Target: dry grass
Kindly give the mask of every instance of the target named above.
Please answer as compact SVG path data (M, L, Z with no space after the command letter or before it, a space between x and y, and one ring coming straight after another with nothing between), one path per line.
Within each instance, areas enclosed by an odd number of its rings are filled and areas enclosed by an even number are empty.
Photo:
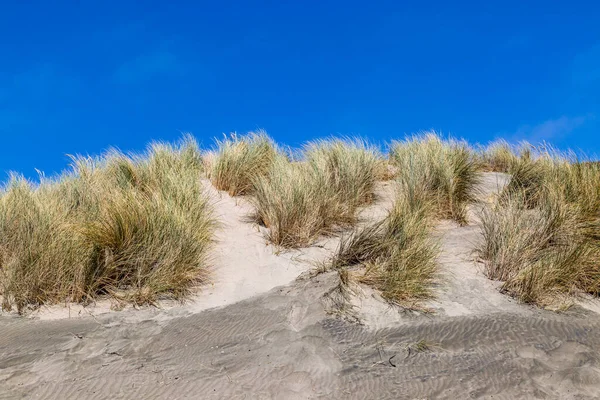
M303 161L291 162L283 157L277 157L267 175L257 177L254 184L255 190L253 199L257 212L257 219L269 229L269 239L275 244L286 247L295 247L307 245L320 235L327 234L337 227L355 222L357 208L372 200L377 167L381 160L377 152L362 142L347 140L331 140L311 143L304 150Z
M503 195L520 192L524 195L529 206L534 207L541 198L539 196L547 178L552 174L552 170L561 169L570 162L551 149L543 147L537 148L531 145L527 144L522 147L521 151L509 167L508 172L511 176L511 180L505 189Z
M513 165L517 162L519 150L504 140L500 139L491 143L479 152L480 160L480 167L485 171L499 172L508 173Z
M394 206L384 220L354 231L351 235L343 239L332 261L333 268L362 267L356 277L360 282L373 286L381 292L383 297L392 302L413 308L416 301L431 297L431 287L437 273L436 257L439 251L438 241L431 236L433 224L434 206L422 185L403 183L398 192Z
M437 270L438 241L431 234L436 218L451 218L465 225L467 205L474 200L481 169L511 173L513 177L493 207L481 211L483 239L478 248L489 278L504 281L503 290L525 302L551 306L572 293L600 294L600 163L582 162L570 153L560 153L546 145L513 147L501 140L477 154L463 141L444 140L434 133L427 133L392 144L388 163L376 149L359 140L335 139L316 141L305 146L297 159L283 153L263 131L238 137L234 135L218 143L217 151L202 158L197 145L189 136L179 145L152 144L145 154L128 156L113 150L99 159L75 157L72 172L36 185L14 175L0 194L0 292L5 310L14 307L20 312L40 305L66 301L87 302L103 295L137 304L153 302L162 297L184 299L191 287L207 278L207 253L215 223L199 177L204 171L216 187L233 195L249 194L256 209L257 221L267 227L269 240L282 247L310 246L318 237L356 225L358 210L373 200L376 181L394 178L399 188L393 208L384 220L353 231L342 240L331 265L340 271L343 283L352 278L377 288L387 300L411 307L418 301L430 297Z
M375 177L377 181L387 181L394 180L398 175L398 168L393 165L387 159L382 159L376 164L375 173Z
M427 133L399 142L393 142L390 151L390 160L398 169L398 178L405 181L410 180L419 181L424 187L426 194L434 204L437 215L441 218L451 218L462 224L466 224L466 207L468 203L475 201L475 189L480 177L479 172L480 167L474 152L465 142L453 140L442 140L436 133Z
M263 130L242 136L232 135L228 138L217 142L217 150L210 156L206 158L207 164L207 175L217 189L227 191L230 196L249 194L253 189L253 182L258 178L264 176L269 172L274 161L278 154L278 150L273 142Z
M277 158L270 172L265 176L258 178L255 184L255 190L253 199L256 209L256 216L258 221L269 229L268 237L271 242L284 247L296 247L310 244L319 235L325 232L333 217L332 212L328 205L333 199L322 174L318 173L304 163L291 162L283 158Z
M197 144L188 136L179 147L154 143L144 156L126 156L113 150L101 159L73 158L73 171L53 181L43 180L38 187L18 177L13 177L0 196L0 284L4 309L15 307L21 313L29 307L66 301L87 302L101 295L109 295L115 299L137 303L148 303L164 297L183 299L193 285L207 278L207 251L210 244L214 224L207 198L200 183L202 164Z
M333 139L331 140L322 140L311 143L306 147L304 152L306 161L317 175L323 175L317 180L325 182L336 202L336 212L339 219L336 223L345 222L351 223L355 222L357 208L372 201L374 196L374 187L382 159L377 151L366 143L359 140L345 139L347 140Z
M585 292L597 295L600 291L600 165L593 163L582 163L569 154L562 154L545 146L520 156L511 169L512 179L494 208L483 212L482 217L483 241L478 249L486 267L486 273L490 278L504 281L503 289L523 301L551 307L564 304L565 295Z

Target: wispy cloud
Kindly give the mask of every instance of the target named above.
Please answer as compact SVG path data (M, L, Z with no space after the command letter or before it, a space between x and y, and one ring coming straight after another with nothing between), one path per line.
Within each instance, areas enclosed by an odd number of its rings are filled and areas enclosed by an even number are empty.
M115 72L114 76L117 81L121 83L132 84L144 82L160 77L173 76L180 76L184 74L186 70L184 65L175 54L167 50L156 50L156 51L141 55L122 64Z
M590 119L594 117L591 115L571 117L564 116L554 119L550 119L535 125L523 125L512 135L514 140L526 140L536 142L560 139L567 136L586 123Z

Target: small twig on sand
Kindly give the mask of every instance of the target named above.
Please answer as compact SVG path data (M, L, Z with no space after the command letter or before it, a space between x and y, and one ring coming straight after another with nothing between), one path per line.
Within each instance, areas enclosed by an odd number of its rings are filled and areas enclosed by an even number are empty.
M392 359L396 356L394 353L394 355L390 357L388 361L389 363L392 367L396 367L396 366L393 362L392 364Z

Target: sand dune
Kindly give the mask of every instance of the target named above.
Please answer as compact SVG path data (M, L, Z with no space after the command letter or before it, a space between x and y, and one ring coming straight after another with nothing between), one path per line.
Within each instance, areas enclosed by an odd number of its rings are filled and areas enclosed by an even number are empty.
M279 253L266 243L256 226L246 220L251 208L246 201L214 193L223 221L215 254L214 285L203 289L192 302L183 306L164 305L163 309L149 308L111 312L90 309L76 318L46 321L38 319L2 315L0 323L0 398L41 398L48 399L191 398L308 399L312 398L373 399L491 398L496 399L592 399L600 397L600 315L577 306L560 314L519 304L497 291L497 284L485 278L474 260L473 243L480 238L475 213L469 226L461 227L445 222L438 226L443 245L440 260L443 278L436 289L438 298L427 305L434 313L403 312L386 304L365 286L351 298L362 324L350 322L336 314L330 299L340 282L336 272L295 279L318 261L325 259L338 242L332 237L309 249ZM391 203L390 186L381 184L377 203L362 212L363 222L382 216ZM501 174L487 174L481 197L490 197L505 182Z
M577 312L561 315L539 311L530 311L523 315L499 311L490 315L448 317L436 316L404 316L400 325L376 330L327 315L321 298L338 283L335 274L329 273L232 305L174 319L161 323L151 319L124 323L119 314L106 314L97 318L46 322L18 319L3 321L0 347L3 354L1 375L3 398L32 397L53 399L72 398L351 398L516 398L598 398L600 377L600 326L595 315ZM413 349L418 341L425 341L432 348L425 353Z

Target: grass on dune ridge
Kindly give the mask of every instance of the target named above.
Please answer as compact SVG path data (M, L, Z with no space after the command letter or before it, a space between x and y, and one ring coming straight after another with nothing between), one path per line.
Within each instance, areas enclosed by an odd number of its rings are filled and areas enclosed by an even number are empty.
M481 167L484 171L500 172L507 173L518 159L518 153L526 148L526 144L522 144L520 147L516 147L504 140L500 139L493 142L487 146L479 149L478 155Z
M205 157L208 177L217 189L226 191L232 196L248 194L252 192L254 180L259 177L267 174L270 170L273 163L278 155L278 150L271 138L263 130L242 135L232 134L223 140L217 140L217 150L209 157Z
M279 246L293 248L311 245L319 237L356 227L360 209L374 200L377 181L392 179L397 191L394 205L385 219L352 229L343 239L330 264L338 270L378 289L387 300L409 306L432 296L432 283L436 280L439 243L431 234L436 220L449 218L466 225L468 205L475 201L481 171L506 172L512 177L492 207L484 207L480 216L483 235L478 250L489 278L503 281L503 289L520 300L548 306L573 293L600 294L600 163L582 161L570 153L561 153L546 145L536 147L523 142L516 146L500 140L476 151L464 141L444 138L432 131L391 143L387 160L376 147L358 139L331 139L311 141L296 153L282 150L263 130L218 141L216 150L203 153L190 135L176 145L154 143L142 155L127 155L113 150L99 158L73 157L72 170L55 179L34 183L13 175L0 194L0 291L5 309L16 308L19 312L44 304L73 301L86 303L102 295L137 304L154 302L161 298L184 299L194 285L208 279L208 252L216 224L201 178L207 176L215 187L232 195L246 195L255 208L255 220L266 227L268 240Z
M405 303L410 299L426 298L436 274L435 259L436 242L425 232L434 218L451 218L466 224L466 206L473 201L480 171L506 172L512 176L509 183L492 207L484 207L480 214L483 237L477 249L486 266L488 278L503 281L502 290L522 301L557 308L570 304L570 295L579 293L600 294L600 163L581 160L569 152L562 153L545 144L536 147L524 142L514 147L503 141L495 142L481 152L473 152L466 143L453 140L445 141L430 133L393 143L390 153L391 162L398 168L397 181L401 189L397 195L396 204L385 220L355 231L341 243L331 265L337 268L363 266L354 274L360 281L377 287L390 301ZM410 241L401 240L391 233L415 239ZM419 204L417 208L406 205Z
M584 292L596 295L600 294L600 167L597 163L581 161L571 153L561 153L546 145L535 147L529 145L512 161L508 171L512 175L511 180L494 207L481 213L483 238L478 250L485 263L487 275L492 279L504 281L503 290L523 301L551 307L561 307L569 303L567 295Z
M393 207L384 219L357 229L343 239L331 263L332 267L339 270L342 276L350 276L377 289L389 301L413 308L418 308L418 302L433 297L432 287L438 276L439 241L432 234L435 220L439 218L451 218L462 224L467 224L467 205L475 200L475 191L480 178L480 164L474 151L464 142L451 139L443 140L436 132L427 132L391 144L389 158L396 170L395 179L397 190Z
M390 151L390 157L392 164L398 168L398 178L405 181L410 180L417 180L423 187L424 193L434 205L435 212L441 218L453 219L462 224L466 224L466 205L475 201L475 190L480 178L480 165L474 152L466 142L452 139L444 140L434 132L427 132L402 141L393 142Z
M360 141L334 139L314 142L304 148L299 161L291 161L284 157L278 157L267 175L258 175L254 182L255 191L253 201L256 208L257 220L269 229L269 239L275 244L286 247L296 247L308 245L320 235L327 234L337 227L352 224L355 220L358 207L372 201L377 169L382 160L379 154L375 149Z
M13 176L0 197L0 285L4 309L15 307L20 313L29 307L67 301L89 301L100 295L109 295L115 299L146 303L165 297L182 299L192 286L206 278L207 253L211 240L214 223L208 201L200 182L202 163L198 146L190 136L177 146L154 143L143 156L127 156L113 150L100 159L74 157L72 171L55 180L44 180L37 186L17 176Z
M305 146L299 161L291 162L284 158L277 159L268 175L258 177L255 183L254 200L259 221L268 228L269 238L273 243L287 247L307 246L320 235L326 234L339 227L351 227L357 222L357 210L373 200L376 180L389 179L386 162L378 151L362 141L332 139L312 142ZM414 307L416 302L432 296L431 287L437 275L438 242L431 235L434 219L439 216L437 198L421 176L404 170L397 175L397 184L399 188L394 206L385 219L355 231L343 239L332 261L332 266L342 272L347 273L348 268L359 266L364 267L356 279L379 290L385 298L393 302ZM415 169L430 168L431 159L424 158L410 166ZM460 200L467 202L471 197Z

